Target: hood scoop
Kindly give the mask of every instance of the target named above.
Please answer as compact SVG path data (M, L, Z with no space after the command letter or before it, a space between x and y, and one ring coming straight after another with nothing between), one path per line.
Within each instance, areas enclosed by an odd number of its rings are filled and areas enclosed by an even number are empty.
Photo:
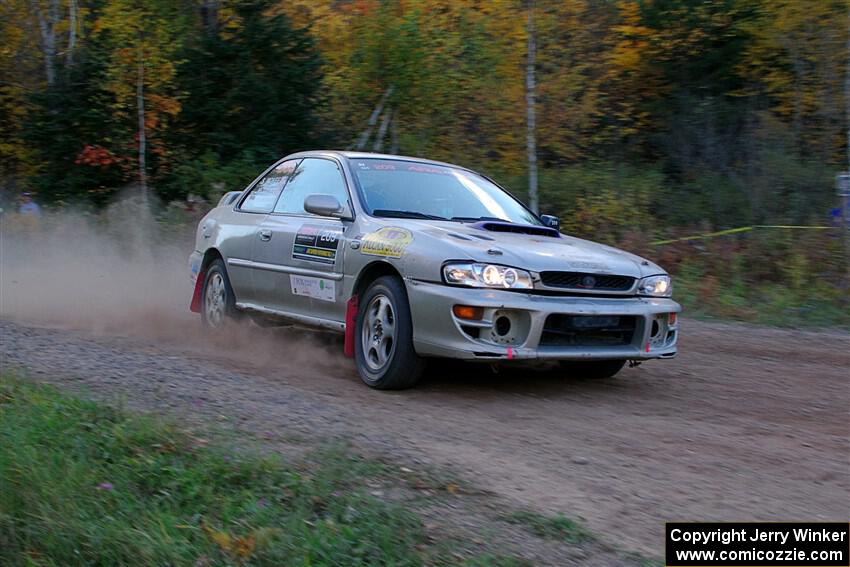
M558 230L553 228L543 226L520 224L506 222L492 221L482 221L471 225L471 227L481 230L493 232L512 233L559 238L560 234Z

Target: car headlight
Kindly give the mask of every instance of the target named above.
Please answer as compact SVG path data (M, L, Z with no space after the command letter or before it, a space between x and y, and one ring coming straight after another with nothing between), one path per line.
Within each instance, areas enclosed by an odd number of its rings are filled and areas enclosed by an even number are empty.
M639 295L659 297L670 297L672 294L672 279L667 275L656 275L643 278L639 281L638 290Z
M453 263L443 266L443 275L446 283L453 285L460 285L474 287L511 289L529 289L533 287L531 276L529 272L515 268L491 264L477 263Z

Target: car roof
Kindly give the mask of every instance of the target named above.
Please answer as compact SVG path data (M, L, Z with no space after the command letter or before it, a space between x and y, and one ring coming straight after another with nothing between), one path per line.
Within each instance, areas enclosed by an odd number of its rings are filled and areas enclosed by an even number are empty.
M350 160L355 159L375 159L398 160L409 161L419 163L449 167L471 171L468 168L455 164L417 157L388 154L357 151L323 150L311 150L296 153L286 157L295 158L300 158L312 156L335 156Z

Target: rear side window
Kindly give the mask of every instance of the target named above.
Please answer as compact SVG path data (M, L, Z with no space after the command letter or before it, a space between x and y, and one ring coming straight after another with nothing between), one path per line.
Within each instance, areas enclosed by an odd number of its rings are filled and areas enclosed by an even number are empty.
M343 175L337 162L328 159L316 158L305 158L292 176L274 210L275 213L298 214L307 214L303 207L305 198L312 194L330 194L337 198L340 203L344 205L348 202L348 193Z
M242 203L239 210L246 212L261 213L266 213L271 212L284 186L297 166L298 160L289 160L282 163L269 172L263 179L256 183Z

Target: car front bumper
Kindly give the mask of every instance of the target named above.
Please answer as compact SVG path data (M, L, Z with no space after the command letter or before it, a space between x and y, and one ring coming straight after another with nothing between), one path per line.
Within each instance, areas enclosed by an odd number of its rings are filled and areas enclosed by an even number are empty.
M406 283L414 326L414 347L419 355L476 360L518 360L541 359L564 360L613 359L645 360L676 357L679 326L677 315L681 309L679 304L668 298L632 297L613 298L541 295L500 290L462 288L407 279ZM455 305L484 308L481 320L461 319L452 312Z

